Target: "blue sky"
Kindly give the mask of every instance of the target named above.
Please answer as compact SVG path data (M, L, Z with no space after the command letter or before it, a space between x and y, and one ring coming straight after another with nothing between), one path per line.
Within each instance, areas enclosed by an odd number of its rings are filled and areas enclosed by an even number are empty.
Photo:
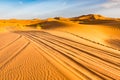
M120 17L120 0L0 0L0 18L3 19L15 18L22 19L27 19L40 18L57 17L55 16L68 17L79 16L85 14L99 14L111 17Z

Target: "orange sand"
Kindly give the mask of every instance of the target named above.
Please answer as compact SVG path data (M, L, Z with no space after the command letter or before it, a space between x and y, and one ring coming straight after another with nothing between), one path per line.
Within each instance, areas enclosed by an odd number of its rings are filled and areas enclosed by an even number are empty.
M120 80L120 42L119 33L120 35L119 24L120 24L119 19L108 18L98 15L93 15L89 14L91 15L85 15L80 17L70 18L71 19L59 17L54 18L50 18L46 20L40 20L36 19L31 21L32 20L18 20L14 19L5 21L3 20L0 21L1 26L0 27L0 80Z

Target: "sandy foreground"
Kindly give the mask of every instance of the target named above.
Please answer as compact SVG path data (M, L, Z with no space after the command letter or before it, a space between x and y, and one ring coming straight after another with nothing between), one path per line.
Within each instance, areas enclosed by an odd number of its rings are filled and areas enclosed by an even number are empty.
M60 32L48 31L18 31L16 32L11 32L1 33L0 36L0 80L112 80L117 79L115 80L120 80L120 51L116 49L96 43L91 41L74 35L69 33ZM62 35L59 34L61 33Z

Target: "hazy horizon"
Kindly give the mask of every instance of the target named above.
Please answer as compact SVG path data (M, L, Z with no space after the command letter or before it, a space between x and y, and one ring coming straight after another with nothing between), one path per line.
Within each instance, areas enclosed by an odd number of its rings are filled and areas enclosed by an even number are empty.
M88 14L99 14L110 17L118 17L119 19L120 15L120 10L119 12L120 7L120 5L119 7L120 1L118 0L1 0L0 3L0 12L1 16L0 14L0 19L8 19L12 18L23 19L29 19L40 18L44 19L46 18L59 16L64 17L71 17L83 15Z

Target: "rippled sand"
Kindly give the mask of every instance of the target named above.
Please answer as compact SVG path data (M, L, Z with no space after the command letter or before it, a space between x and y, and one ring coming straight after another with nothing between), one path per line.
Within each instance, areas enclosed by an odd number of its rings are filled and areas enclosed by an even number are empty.
M1 33L0 36L0 80L91 80L89 79L96 80L111 80L115 79L119 80L120 78L120 51L115 48L110 47L103 44L97 43L97 41L91 40L88 38L81 37L79 33L79 35L72 34L67 32L55 31L44 30L42 31L20 31L5 33Z
M104 17L97 15L88 15L87 17L85 16L73 18L52 18L45 20L31 20L18 20L6 20L5 24L3 19L1 22L0 33L0 80L120 80L120 36L119 38L120 32L120 24L119 19L104 18ZM11 23L11 21L13 22L14 21L16 23ZM83 22L79 20L81 20L82 18ZM9 26L13 26L14 27L9 27Z

